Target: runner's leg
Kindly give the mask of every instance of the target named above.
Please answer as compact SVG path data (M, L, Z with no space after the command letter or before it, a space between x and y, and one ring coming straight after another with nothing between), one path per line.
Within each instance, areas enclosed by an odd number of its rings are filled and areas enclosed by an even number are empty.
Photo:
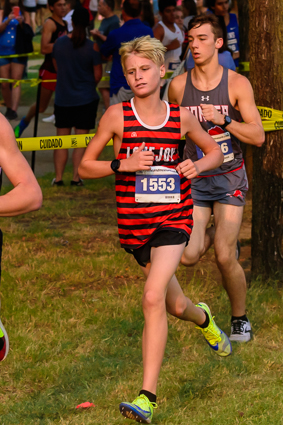
M233 316L239 317L245 314L246 288L246 280L244 271L236 259L236 244L242 220L243 212L243 207L219 203L215 201L214 206L215 230L214 246L217 265L222 275L223 281L223 285L229 297Z

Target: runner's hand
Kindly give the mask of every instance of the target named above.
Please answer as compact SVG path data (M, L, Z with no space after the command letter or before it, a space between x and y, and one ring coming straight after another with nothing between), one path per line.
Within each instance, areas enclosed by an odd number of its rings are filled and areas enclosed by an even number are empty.
M204 118L208 121L210 121L215 124L220 125L220 126L224 124L224 116L220 113L217 110L212 104L200 104Z
M199 171L195 162L193 162L189 159L188 159L177 165L176 170L179 174L183 174L187 179L191 179L196 177L199 175Z
M142 170L150 170L151 166L153 165L154 157L154 153L151 151L144 151L145 146L145 142L143 142L139 147L129 158L121 160L121 164L119 170L121 172L134 172Z

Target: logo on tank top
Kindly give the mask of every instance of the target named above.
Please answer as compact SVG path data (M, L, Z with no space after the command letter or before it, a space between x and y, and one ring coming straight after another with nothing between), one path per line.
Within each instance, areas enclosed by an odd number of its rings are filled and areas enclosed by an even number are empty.
M209 101L209 96L201 96L201 101L205 101L203 100Z
M155 158L154 156L154 161L159 162L163 161L166 162L174 162L176 158L175 157L177 154L177 149L168 147L166 148L162 147L159 149L153 146L145 146L144 151L150 151L156 153ZM139 147L137 146L132 149L128 146L127 149L126 157L129 158Z
M132 139L133 138L137 137L137 133L136 132L132 132L131 135Z
M200 122L206 121L203 115L201 106L186 106L186 107L198 120ZM220 113L224 115L229 115L228 110L228 105L213 105L216 110ZM203 98L205 98L204 95Z

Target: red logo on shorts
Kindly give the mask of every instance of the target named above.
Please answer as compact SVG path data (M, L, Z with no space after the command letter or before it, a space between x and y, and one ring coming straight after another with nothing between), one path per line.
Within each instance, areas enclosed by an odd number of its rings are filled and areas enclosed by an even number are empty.
M243 199L243 195L241 191L239 190L235 190L232 194L228 193L226 195L230 197L234 197L232 196Z

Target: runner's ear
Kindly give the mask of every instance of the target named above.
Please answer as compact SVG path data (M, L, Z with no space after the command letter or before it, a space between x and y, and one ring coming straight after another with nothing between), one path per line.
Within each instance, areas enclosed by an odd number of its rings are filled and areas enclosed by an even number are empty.
M160 70L160 76L162 79L165 75L165 65L163 65L165 64L161 65Z
M222 38L218 38L216 41L215 45L217 49L220 49L223 45L223 39Z

